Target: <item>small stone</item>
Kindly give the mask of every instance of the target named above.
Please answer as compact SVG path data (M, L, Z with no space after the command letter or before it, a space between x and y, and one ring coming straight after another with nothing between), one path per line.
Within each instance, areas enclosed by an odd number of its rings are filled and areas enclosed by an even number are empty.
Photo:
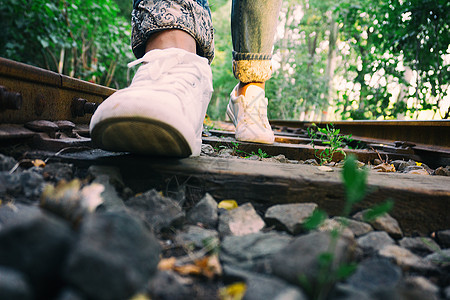
M259 161L261 158L257 155L252 155L246 159L249 159L247 160Z
M416 237L412 238L408 237L405 237L399 241L399 245L402 247L407 249L418 255L423 256L440 250L439 246L435 241L430 238L424 237Z
M148 285L148 289L151 297L151 299L168 299L166 300L175 299L194 299L195 297L193 287L193 283L191 279L181 276L174 272L169 270L170 271L158 271L151 279Z
M416 169L418 170L412 170L405 173L409 174L422 175L430 175L430 174L427 170L423 169Z
M383 161L379 159L374 159L373 163L375 164L373 165L379 165L383 163Z
M322 232L330 232L334 231L341 232L339 233L343 235L342 236L352 240L354 239L354 235L352 231L348 228L342 225L342 223L332 219L326 219L317 229Z
M298 288L272 276L249 272L229 267L225 267L224 270L225 274L235 280L244 281L246 285L246 288L243 300L270 300L274 299L285 300L306 300L308 299L304 293Z
M331 296L327 299L340 300L373 300L368 293L358 290L347 284L337 283L332 291Z
M42 173L44 179L56 182L58 182L61 180L69 181L73 179L73 166L72 164L60 163L50 163L45 166Z
M435 265L439 267L446 268L450 267L450 249L445 249L440 251L439 251L429 255L425 257L425 260L431 262Z
M362 249L364 254L368 255L373 253L387 245L392 245L396 243L394 241L386 232L382 231L375 231L367 234L358 238L357 241L357 245Z
M367 292L371 292L386 288L393 288L399 283L402 278L402 272L400 268L392 263L387 259L374 257L363 261L358 266L356 272L347 279L347 283L354 288L360 290Z
M292 164L298 164L301 163L297 160L287 160L287 163Z
M443 248L450 248L450 229L445 230L439 231L436 233L438 242Z
M397 221L397 220L392 217L387 213L385 213L385 214L369 222L373 227L373 228L377 230L386 231L391 237L396 238L401 238L403 235L403 233ZM364 215L370 210L368 209L360 212L359 212L353 216L353 218L359 221L363 221L364 219Z
M274 232L270 232L266 233L256 233L243 236L228 236L222 241L220 255L221 262L226 266L233 266L245 270L261 272L263 271L267 272L267 263L270 258L286 246L292 241L292 237L287 235Z
M219 222L218 229L221 236L231 235L240 236L258 232L266 225L262 219L256 212L253 207L252 203L245 203L237 208L230 210L226 211L219 216Z
M433 272L437 269L429 262L423 259L406 249L396 245L386 245L377 252L380 256L393 259L397 265L405 271L411 270L419 272Z
M213 145L207 144L202 144L201 147L201 155L207 156L211 156L214 155L215 151L213 147L211 146Z
M407 161L401 160L395 160L391 162L394 166L395 168L398 172L402 172L404 171L406 167L411 166L416 166L416 164L415 162L411 160Z
M438 168L434 171L434 175L443 176L450 176L450 166L446 166L444 169L444 167L440 167Z
M33 299L31 289L28 284L24 275L17 271L12 269L0 266L0 299L22 300L29 300Z
M308 281L313 292L318 290L316 289L329 288L318 282L318 277L321 269L321 265L318 258L323 254L330 251L330 246L333 242L333 267L349 262L352 255L352 245L347 239L341 238L334 242L329 233L317 232L313 232L299 237L273 256L270 264L273 274L293 284L298 285L302 284L299 278L303 278Z
M158 242L144 227L139 221L123 212L106 212L89 215L81 224L78 241L70 253L65 270L65 278L68 283L81 291L90 298L102 300L127 299L143 288L156 270L160 251Z
M371 225L364 222L362 222L342 217L335 217L332 219L334 219L340 222L344 222L353 233L356 237L358 237L373 231L373 229Z
M320 166L318 167L317 167L319 171L326 172L332 172L334 171L333 168L332 168L328 166Z
M176 235L175 239L177 243L186 247L189 248L189 245L193 245L198 248L202 248L205 247L205 244L208 240L210 243L212 238L218 246L219 242L219 237L218 232L214 230L206 229L196 226L188 225L180 232Z
M218 220L218 210L217 203L211 195L207 193L187 214L186 220L191 224L195 224L200 223L204 225L209 228L216 228Z
M235 156L234 155L234 151L233 149L225 148L226 149L221 149L218 156L223 158L227 158Z
M0 154L0 172L5 171L5 172L9 172L17 163L17 162L14 158Z
M430 295L434 294L436 297L439 292L439 287L434 284L423 276L411 276L404 279L404 284L405 288L410 289L418 289Z
M171 199L163 196L154 189L147 192L129 199L125 204L137 214L142 217L145 222L149 225L157 232L173 227L178 227L183 223L185 215L182 209L178 203Z
M272 159L281 163L287 163L287 158L284 156L286 155L280 154L276 156L271 157L273 158Z
M317 166L319 165L315 159L309 159L305 161L304 160L304 164L314 165Z
M286 230L295 235L302 231L302 226L313 213L316 208L317 208L317 204L313 203L302 203L298 204L287 204L275 205L267 209L265 215L265 219L268 225L273 225L282 230Z

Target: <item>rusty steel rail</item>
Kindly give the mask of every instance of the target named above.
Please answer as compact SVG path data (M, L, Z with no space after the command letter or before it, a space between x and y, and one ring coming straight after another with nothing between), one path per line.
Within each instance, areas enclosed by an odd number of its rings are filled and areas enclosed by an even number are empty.
M113 89L76 79L61 74L5 59L0 57L0 144L4 144L11 140L33 139L35 147L56 150L66 147L85 145L91 146L87 125L93 112L103 100L116 91ZM381 155L387 155L391 158L413 159L426 161L431 165L450 165L450 120L442 121L354 121L314 122L321 127L331 123L343 134L351 134L354 139L369 145L368 149L347 149L346 153L352 153L362 160L369 161ZM271 155L283 154L290 159L305 159L314 157L315 150L311 146L306 130L313 122L288 121L284 120L270 120L271 124L275 131L277 142L273 145L267 145L239 142L241 149L249 153L256 152L260 149ZM203 142L216 145L230 144L222 136L233 137L234 127L228 122L214 122L229 132L216 132L211 136L203 136ZM337 154L336 159L341 158ZM316 145L321 146L319 141Z
M52 121L61 120L68 120L78 124L87 124L96 108L104 99L116 91L113 89L77 79L53 72L0 57L0 123L23 124L30 121L39 120L48 120Z
M382 121L370 120L342 121L319 122L301 121L275 120L270 121L272 126L294 130L297 129L306 129L312 126L313 123L320 127L324 127L331 124L343 134L352 134L353 136L371 138L395 141L405 141L424 145L450 147L450 120L425 120L427 121L417 120L412 121L406 120L386 120Z

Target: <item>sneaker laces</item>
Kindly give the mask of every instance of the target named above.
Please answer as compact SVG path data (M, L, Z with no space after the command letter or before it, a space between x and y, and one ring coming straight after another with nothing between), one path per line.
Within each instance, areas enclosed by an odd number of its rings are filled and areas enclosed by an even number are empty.
M268 119L267 118L267 98L264 97L265 95L264 91L261 92L249 102L243 101L244 107L244 113L243 115L245 124L253 124L260 125L262 120L262 125L267 128Z

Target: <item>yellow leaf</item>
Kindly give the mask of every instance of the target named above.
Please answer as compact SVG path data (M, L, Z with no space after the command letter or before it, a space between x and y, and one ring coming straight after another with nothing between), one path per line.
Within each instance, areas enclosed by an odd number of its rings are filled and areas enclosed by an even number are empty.
M141 293L139 293L135 295L131 298L128 300L151 300L151 299L147 294Z
M220 202L219 201L218 208L223 208L229 210L231 210L237 208L238 206L237 202L234 200L224 200Z
M32 161L32 164L36 167L43 167L41 168L45 167L46 163L45 165L45 162L39 159L36 159Z
M418 166L422 166L422 163L418 162L416 162L417 167Z
M241 300L243 297L245 293L246 289L246 284L243 282L239 282L232 284L220 289L219 294L219 299L222 300Z

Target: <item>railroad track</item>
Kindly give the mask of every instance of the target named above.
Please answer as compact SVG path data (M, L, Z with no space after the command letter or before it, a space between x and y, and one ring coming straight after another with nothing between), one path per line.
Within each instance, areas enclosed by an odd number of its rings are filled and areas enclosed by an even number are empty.
M182 182L187 184L190 198L195 202L204 192L209 192L218 199L232 198L264 205L271 203L316 202L331 215L337 215L342 208L344 193L339 172L325 173L313 166L263 163L254 161L209 157L190 158L181 160L135 156L125 153L112 153L95 149L89 138L88 123L91 115L99 104L115 90L5 59L0 58L0 150L27 158L44 158L50 160L71 162L83 168L96 163L118 166L135 191L144 190L149 184L164 189L174 188ZM450 121L352 121L332 122L344 134L352 134L353 143L357 143L361 147L343 149L348 154L352 154L365 163L373 163L375 159L387 160L398 159L420 161L433 168L450 165ZM399 219L406 232L428 232L445 228L449 224L448 214L450 202L450 181L448 177L436 176L417 177L388 174L370 174L369 187L372 192L356 208L365 208L393 196L396 201L393 215ZM283 154L289 160L305 160L313 158L317 150L321 151L326 148L317 141L314 148L306 130L314 124L307 122L271 120L277 141L272 146L234 141L231 124L224 122L215 122L211 129L205 130L203 142L216 148L225 147L238 147L242 153L256 153L260 151L273 156ZM332 158L338 161L344 157L338 153ZM325 126L331 122L318 122L316 126ZM21 150L24 145L29 145L25 150Z

